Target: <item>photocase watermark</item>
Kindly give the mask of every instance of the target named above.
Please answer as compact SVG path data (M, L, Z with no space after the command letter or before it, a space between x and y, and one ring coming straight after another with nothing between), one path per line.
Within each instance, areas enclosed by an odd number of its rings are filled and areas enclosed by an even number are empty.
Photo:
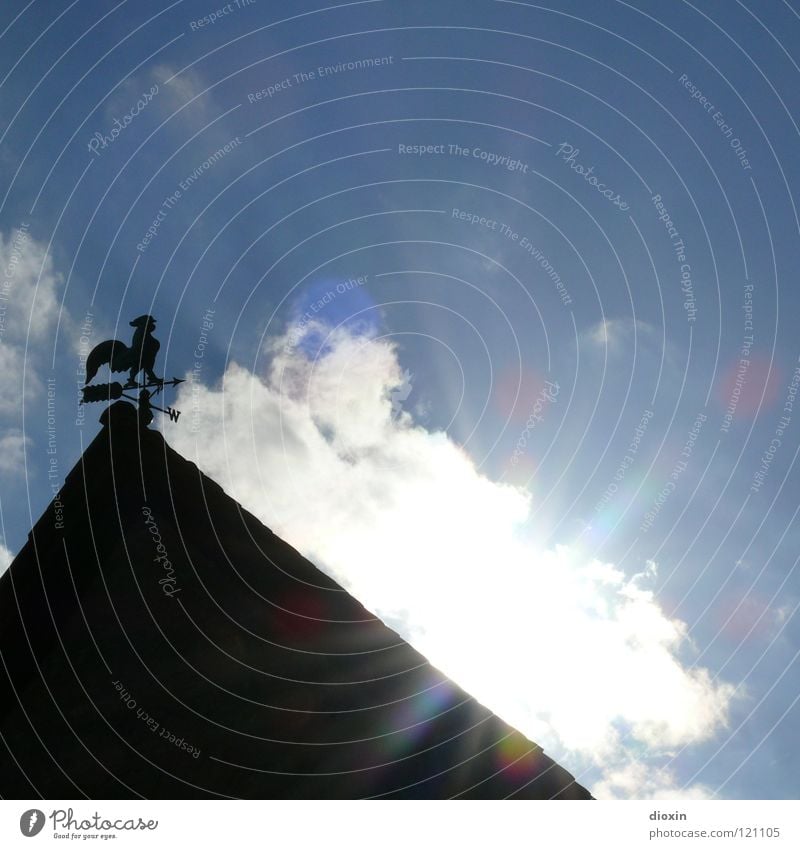
M538 247L531 242L527 236L521 236L507 224L501 221L483 216L476 212L452 208L451 217L489 231L498 233L516 244L536 261L542 268L555 285L563 305L567 306L573 303L564 283L555 269Z
M148 506L143 506L142 511L146 525L151 535L157 551L157 555L154 559L154 563L159 563L164 571L164 576L158 580L163 592L167 597L172 598L182 590L177 585L177 581L174 570L163 542L157 525Z
M759 469L754 473L750 488L751 493L758 493L766 479L767 475L775 457L782 444L785 432L791 423L794 405L800 385L800 365L795 368L785 394L783 407L772 438L767 448L762 455L760 462ZM800 363L800 356L796 362Z
M55 529L64 529L64 506L60 499L60 477L57 453L56 408L56 379L52 377L46 380L46 452L48 461L47 476L50 487L53 494L54 524Z
M102 156L100 151L106 149L116 141L124 130L140 115L159 92L158 84L154 84L148 91L144 92L131 109L125 114L121 120L115 117L113 121L114 125L108 133L96 132L87 144L88 150L98 157Z
M176 735L161 725L158 721L139 705L132 695L119 680L114 680L112 683L117 691L120 699L127 709L134 711L138 719L146 724L149 730L168 743L175 746L194 758L198 759L201 753L200 749L190 744L183 738Z
M190 30L194 32L205 27L213 25L218 21L225 18L232 13L255 4L257 0L235 0L200 18L190 21L189 26Z
M208 308L202 317L199 337L193 353L194 363L190 379L191 383L192 403L191 421L190 430L193 434L200 430L200 398L201 386L200 379L210 332L214 326L214 320L215 310Z
M178 183L178 187L164 199L155 217L143 237L137 245L137 249L140 253L144 253L151 242L157 235L162 224L170 212L183 196L199 178L221 159L241 144L241 138L236 136L206 159L188 175Z
M264 99L270 99L280 93L300 86L306 83L348 72L367 70L388 66L394 64L394 56L369 57L350 61L339 62L332 65L317 66L316 68L291 74L260 89L247 94L248 103L255 103Z
M619 193L607 187L605 183L599 181L598 177L594 173L594 166L585 167L578 162L579 149L566 142L562 142L554 154L561 158L562 162L569 165L571 169L581 176L611 203L622 211L628 210L630 205L621 198Z
M670 496L676 489L678 481L688 467L688 463L703 425L707 420L707 414L699 413L689 431L687 439L680 453L681 459L677 460L670 474L670 478L655 498L651 507L645 514L640 528L640 532L647 532L652 526L657 516Z
M398 154L420 157L435 156L451 156L475 159L491 166L504 168L510 172L529 173L530 167L528 163L504 153L486 150L479 147L472 148L454 143L409 144L401 143L398 146Z
M10 255L3 271L3 278L0 282L0 340L5 332L7 311L14 280L21 257L23 249L29 238L28 230L30 225L26 222L22 222L15 230L10 246Z
M60 475L58 462L57 449L56 408L56 379L52 377L46 380L46 431L47 479L53 495L52 505L53 509L54 528L58 530L64 530L64 505L61 499Z
M719 432L728 433L744 387L747 381L747 376L751 363L751 351L754 341L752 295L755 285L745 282L744 289L743 308L744 314L744 332L742 346L740 350L740 357L736 367L734 382Z
M498 220L489 218L473 212L452 208L452 217L458 220L467 222L480 227L484 227L493 232L497 231L499 223Z
M81 402L83 398L82 390L86 381L86 361L91 348L91 339L94 317L92 311L86 311L80 330L78 356L78 365L76 371L76 393L78 402L75 423L79 428L85 424L85 406Z
M598 501L595 506L595 512L606 506L618 490L628 471L634 463L643 438L654 414L652 410L646 409L634 431L633 435L622 460L616 470L611 481Z
M544 420L543 414L547 406L556 402L560 391L559 382L546 380L537 397L523 429L516 443L510 462L512 466L518 465L527 447L529 439L536 426Z
M55 809L47 816L39 809L29 809L20 816L20 831L24 836L33 837L40 833L44 827L47 819L51 819L53 838L77 840L96 839L107 840L117 838L116 832L149 830L153 831L158 828L159 820L145 820L140 817L126 819L122 818L110 819L103 817L97 810L91 816L83 818L76 817L73 807L65 809Z
M22 814L20 818L20 830L23 835L27 837L32 837L37 835L43 828L45 824L45 817L44 812L39 809L29 809Z
M564 306L568 306L573 303L572 299L561 278L547 258L536 245L532 243L527 236L522 236L505 223L500 224L500 234L511 240L538 263L554 284Z
M734 137L733 127L725 119L723 113L714 106L703 93L690 79L684 72L677 81L691 94L692 99L697 101L711 118L723 136L727 139L743 170L753 170L747 156L747 152L738 137Z
M186 176L183 180L179 181L179 188L184 192L188 191L192 184L198 180L200 176L218 162L222 158L236 148L241 144L240 136L236 136L210 156L199 166L194 169L192 173Z
M671 241L676 260L679 264L681 290L684 297L683 307L686 312L687 324L695 323L697 313L696 302L693 287L691 266L687 259L684 243L662 199L661 195L657 193L651 199L655 207L659 220L663 222Z
M328 290L309 305L308 309L292 324L288 332L287 340L283 349L283 354L290 354L304 336L308 324L317 318L321 312L338 297L363 286L367 283L369 275L363 275L358 277L351 277L341 281L334 287Z

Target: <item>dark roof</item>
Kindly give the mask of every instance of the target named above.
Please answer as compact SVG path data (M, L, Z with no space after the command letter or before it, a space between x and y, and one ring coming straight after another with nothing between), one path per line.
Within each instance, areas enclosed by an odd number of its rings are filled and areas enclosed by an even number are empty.
M344 590L263 525L190 462L171 449L158 432L139 428L134 408L121 400L104 413L102 428L30 534L28 542L0 581L0 751L0 796L7 798L235 797L254 798L456 797L481 798L590 798L588 792L540 749L459 688Z

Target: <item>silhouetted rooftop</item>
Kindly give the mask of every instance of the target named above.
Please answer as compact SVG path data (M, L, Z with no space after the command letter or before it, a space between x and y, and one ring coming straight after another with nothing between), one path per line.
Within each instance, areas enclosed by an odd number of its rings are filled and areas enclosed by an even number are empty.
M444 676L346 592L253 517L191 463L171 449L158 432L140 428L134 406L120 400L103 413L103 427L66 480L63 489L32 530L28 542L0 581L0 751L0 795L6 798L234 797L257 798L452 797L591 798L569 773Z

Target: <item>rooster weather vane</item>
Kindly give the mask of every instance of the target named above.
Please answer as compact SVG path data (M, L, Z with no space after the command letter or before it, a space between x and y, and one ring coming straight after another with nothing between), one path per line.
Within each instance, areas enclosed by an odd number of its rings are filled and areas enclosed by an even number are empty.
M168 406L164 409L151 403L151 398L161 392L166 385L174 387L185 381L177 378L167 381L155 375L154 364L161 343L152 336L157 321L150 315L142 315L129 323L135 328L131 347L116 339L102 342L93 348L86 360L86 384L82 390L82 403L115 400L125 398L138 403L140 421L146 426L153 420L152 408L168 415L171 421L177 422L181 412ZM117 382L89 385L102 365L108 365L111 372L129 372L128 381L123 385ZM138 390L138 397L125 394L125 390ZM142 383L136 379L142 371L146 377Z

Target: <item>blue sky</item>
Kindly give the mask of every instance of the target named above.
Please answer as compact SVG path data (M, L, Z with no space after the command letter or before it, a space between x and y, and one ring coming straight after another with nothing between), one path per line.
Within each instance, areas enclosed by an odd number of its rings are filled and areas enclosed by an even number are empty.
M335 576L448 673L557 756L602 796L713 795L729 798L796 798L797 648L797 542L800 350L796 330L798 74L800 18L791 4L652 2L375 2L267 4L40 2L6 4L0 27L1 296L0 493L5 557L13 554L97 428L97 408L77 408L81 355L104 338L129 336L128 320L148 311L159 319L160 373L191 377L180 393L181 423L163 425L164 435L266 522ZM485 612L482 640L468 649L471 603ZM513 677L490 674L493 657L514 658ZM447 633L461 635L462 653L452 650Z

